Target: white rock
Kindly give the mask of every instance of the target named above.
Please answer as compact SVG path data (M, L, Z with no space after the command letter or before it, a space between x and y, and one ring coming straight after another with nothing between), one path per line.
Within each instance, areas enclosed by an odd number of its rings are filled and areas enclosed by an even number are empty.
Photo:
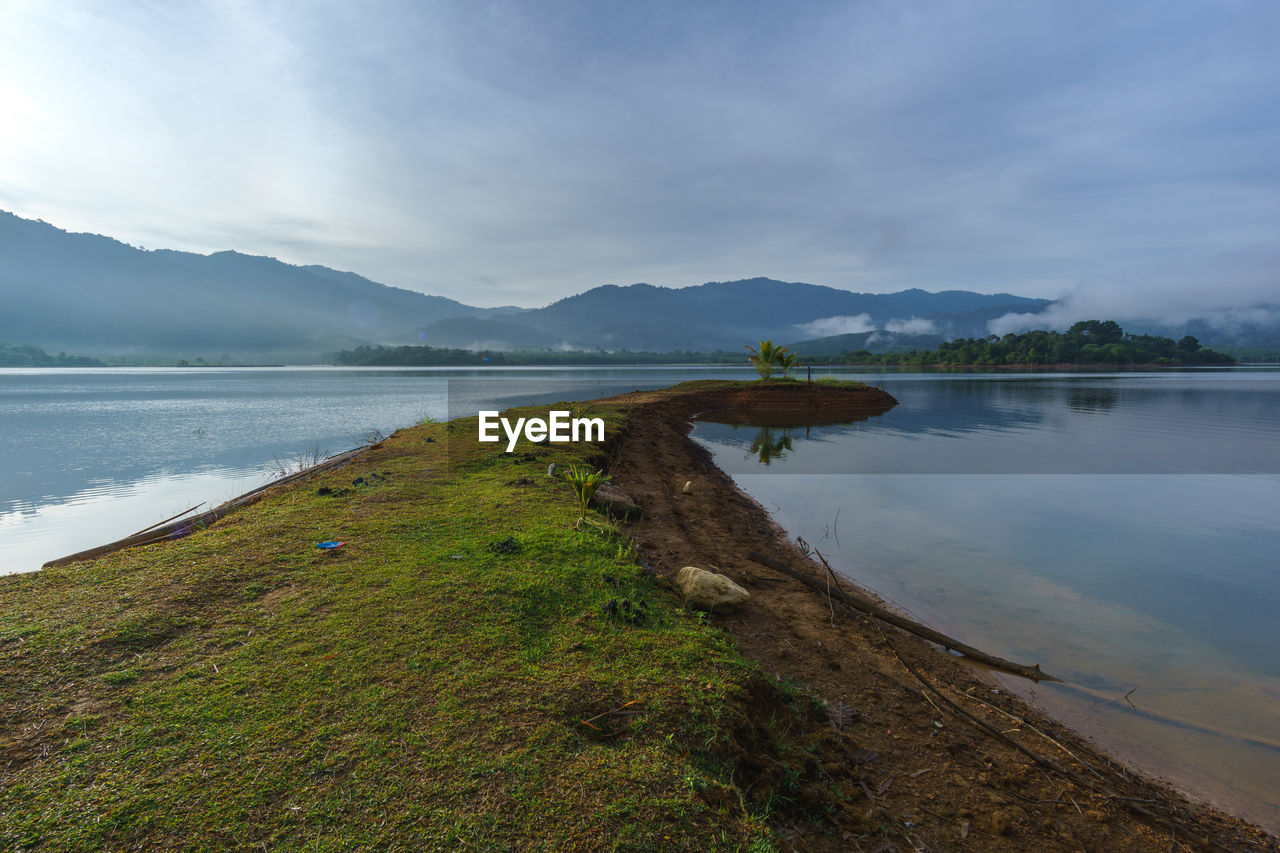
M685 566L676 574L676 582L683 594L688 606L702 610L726 609L735 607L750 599L750 593L724 575L691 566Z

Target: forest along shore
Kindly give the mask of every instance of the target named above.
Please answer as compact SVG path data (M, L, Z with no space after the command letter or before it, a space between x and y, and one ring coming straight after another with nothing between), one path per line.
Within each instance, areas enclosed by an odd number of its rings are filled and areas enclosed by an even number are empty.
M852 384L698 382L579 405L606 422L605 442L562 445L519 442L513 454L477 441L476 417L404 429L338 467L273 489L189 535L0 581L0 848L82 850L200 846L342 849L424 847L673 849L1276 850L1274 837L1132 774L991 686L955 657L841 604L848 585L822 595L828 577L686 436L692 414L730 409L760 419L800 410L838 421L873 415L894 404L886 393ZM570 486L548 469L575 465L607 468L640 513L615 522L597 510L582 525ZM686 609L670 578L685 564L723 572L752 592L740 610L708 616ZM545 407L513 410L512 415L546 416Z

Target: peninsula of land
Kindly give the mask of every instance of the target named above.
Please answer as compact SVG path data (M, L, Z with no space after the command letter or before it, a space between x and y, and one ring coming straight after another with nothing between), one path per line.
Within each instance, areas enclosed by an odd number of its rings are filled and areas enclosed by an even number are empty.
M844 384L699 382L574 405L574 412L604 421L604 440L573 444L479 443L476 418L406 428L337 465L271 489L178 537L0 581L0 846L9 849L448 849L1063 850L1278 849L1265 832L1136 775L1069 731L1000 692L963 660L844 601L876 602L825 572L687 438L690 417L715 411L782 420L795 413L847 421L882 413L895 401L877 388ZM707 614L686 607L672 579L690 564L726 575L751 594L735 609ZM564 471L574 466L609 471L613 490L583 525ZM559 404L507 413L544 418Z

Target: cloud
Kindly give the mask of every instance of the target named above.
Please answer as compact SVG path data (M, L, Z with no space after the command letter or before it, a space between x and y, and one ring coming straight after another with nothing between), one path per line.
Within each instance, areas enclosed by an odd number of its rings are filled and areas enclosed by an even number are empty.
M133 244L203 251L229 249L357 271L376 280L484 304L539 305L611 280L680 286L763 274L869 291L960 288L1056 297L1061 281L1098 280L1160 292L1162 281L1125 273L1162 259L1182 265L1271 240L1280 229L1280 177L1273 152L1280 133L1280 76L1274 72L1280 4L1085 0L1065 5L996 2L775 4L759 1L637 4L575 2L426 4L405 0L355 5L337 0L292 4L94 2L0 2L0 112L18 119L0 123L0 207L73 230L106 233Z
M832 336L836 335L874 331L876 327L869 314L834 316L820 319L796 326L798 330L809 337L815 338Z
M1173 327L1197 320L1225 330L1254 325L1269 325L1280 320L1280 248L1252 247L1238 251L1223 253L1194 262L1180 264L1166 263L1133 269L1122 275L1094 278L1080 282L1039 314L1011 313L991 320L988 325L994 335L1037 328L1064 329L1079 320L1114 320L1123 325Z
M937 332L937 327L933 320L920 317L914 317L907 320L892 319L883 326L885 331L907 334L929 334Z

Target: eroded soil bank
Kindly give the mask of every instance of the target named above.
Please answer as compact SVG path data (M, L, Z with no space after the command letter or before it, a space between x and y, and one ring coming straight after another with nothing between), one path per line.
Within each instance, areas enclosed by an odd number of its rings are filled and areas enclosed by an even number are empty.
M876 389L854 390L795 384L751 391L706 388L625 395L608 401L628 409L628 432L612 447L613 480L643 508L644 516L628 524L642 556L659 576L670 578L685 564L722 571L750 591L753 598L739 610L711 617L766 671L814 690L828 702L828 719L809 720L813 743L821 743L822 767L810 769L837 781L843 802L822 804L832 812L823 825L780 826L781 837L797 849L1155 851L1192 849L1277 850L1277 840L1250 824L1184 798L1164 784L1137 775L1065 727L997 688L971 665L926 642L841 607L840 603L753 559L752 552L766 555L825 584L825 572L688 437L691 417L708 412L716 421L743 413L784 423L806 415L847 420L878 415L893 405L892 398ZM1047 766L955 713L950 703L1049 762Z

